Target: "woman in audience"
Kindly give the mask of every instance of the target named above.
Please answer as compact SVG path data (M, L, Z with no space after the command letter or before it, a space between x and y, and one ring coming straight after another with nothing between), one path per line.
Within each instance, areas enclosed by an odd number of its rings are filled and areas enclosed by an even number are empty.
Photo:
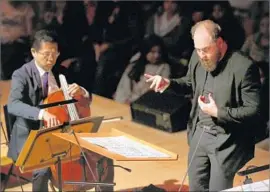
M143 36L142 26L143 24L141 16L141 8L137 1L123 1L116 0L112 1L99 1L98 4L94 21L94 25L91 36L92 37L95 50L97 64L97 68L95 76L95 84L92 92L104 97L111 98L123 73L132 54L132 50L141 40Z
M82 86L90 93L92 92L92 87L94 83L95 74L97 65L95 58L95 53L94 48L92 43L91 34L88 33L88 27L89 21L87 20L86 9L85 4L81 1L67 1L63 17L63 24L59 27L57 32L62 38L62 43L60 48L61 52L58 61L64 67L68 68L69 72L73 74L73 81ZM77 30L72 30L75 28Z
M245 40L245 32L241 24L234 15L233 10L229 2L227 1L218 1L214 3L212 7L212 12L210 16L210 19L214 21L215 23L219 24L222 29L222 33L221 36L227 41L229 46L233 49L236 50L240 50Z
M187 12L187 15L191 17L192 26L196 24L198 22L207 19L212 11L213 2L205 1L196 1L192 2L186 2L185 8L185 12Z
M179 2L169 0L165 0L162 7L160 7L153 16L148 19L146 26L146 35L154 34L162 38L168 51L169 56L175 59L179 60L184 57L188 57L191 55L186 52L188 48L191 43L191 39L187 37L189 37L190 20L183 16L180 10Z
M159 75L167 77L171 76L170 75L170 67L167 62L167 56L164 47L162 39L155 35L151 35L144 40L143 45L141 49L141 54L140 58L136 61L128 65L125 71L122 76L117 88L114 99L118 102L125 103L130 103L136 100L148 91L149 91L149 86L146 82L144 78L144 73L148 73L154 75Z
M13 72L20 67L23 63L27 62L27 60L30 48L29 49L30 43L30 39L33 29L33 25L32 20L35 14L32 7L29 3L21 1L14 1L2 0L0 3L1 12L0 21L1 25L0 26L0 31L1 53L1 62L0 75L1 79L10 79Z
M20 38L28 38L32 33L32 27L33 25L32 20L34 16L34 11L32 7L29 3L20 1L14 1L2 0L4 1L0 1L1 13L0 21L1 19L0 31L1 43L11 43L19 39Z
M264 15L263 15L260 21L260 24L259 31L248 37L245 42L241 49L241 51L245 54L249 56L256 62L265 62L269 63L269 14L267 13Z

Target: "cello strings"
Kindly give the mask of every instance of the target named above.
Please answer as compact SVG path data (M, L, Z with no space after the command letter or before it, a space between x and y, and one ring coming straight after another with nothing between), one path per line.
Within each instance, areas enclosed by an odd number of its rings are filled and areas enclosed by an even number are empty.
M59 75L60 83L63 90L64 95L66 100L71 99L71 98L68 94L67 89L68 91L68 85L66 79L64 75ZM68 104L67 107L68 105L68 109L70 113L69 113L71 120L75 120L79 119L79 117L76 109L74 104Z

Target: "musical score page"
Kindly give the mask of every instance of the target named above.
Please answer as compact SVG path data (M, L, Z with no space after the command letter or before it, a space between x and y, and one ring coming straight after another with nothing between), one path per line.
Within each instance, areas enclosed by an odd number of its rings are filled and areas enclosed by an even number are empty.
M270 186L269 184L270 180L268 179L265 180L256 182L248 184L242 185L232 188L221 191L222 192L227 192L236 191L234 192L242 191L246 191L250 192L257 191L270 191Z
M171 156L146 145L135 141L124 136L113 136L111 137L81 137L81 139L83 139L88 142L92 144L94 144L106 149L111 152L116 153L125 157L134 158L167 158Z

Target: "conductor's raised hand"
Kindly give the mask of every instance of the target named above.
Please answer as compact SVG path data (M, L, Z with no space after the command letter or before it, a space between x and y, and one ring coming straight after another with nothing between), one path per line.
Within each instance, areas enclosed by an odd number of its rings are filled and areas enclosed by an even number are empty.
M145 81L151 83L150 88L151 90L152 88L155 92L159 92L161 93L169 86L170 82L170 80L165 78L158 75L156 75L144 74L144 75L147 80Z

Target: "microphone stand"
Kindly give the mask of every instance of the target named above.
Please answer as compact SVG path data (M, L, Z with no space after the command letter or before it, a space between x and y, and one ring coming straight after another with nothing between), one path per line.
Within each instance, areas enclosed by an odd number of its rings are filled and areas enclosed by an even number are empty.
M95 185L98 189L100 192L100 186L115 186L115 183L111 183L95 182L80 182L68 181L63 182L66 184L75 185ZM93 171L90 166L88 161L87 160L86 156L79 142L78 138L75 133L73 129L71 129L70 133L73 134L77 144L79 147L80 151L83 156L84 161L87 165L87 166L91 173L94 179L94 180L98 181L97 180L94 175Z

